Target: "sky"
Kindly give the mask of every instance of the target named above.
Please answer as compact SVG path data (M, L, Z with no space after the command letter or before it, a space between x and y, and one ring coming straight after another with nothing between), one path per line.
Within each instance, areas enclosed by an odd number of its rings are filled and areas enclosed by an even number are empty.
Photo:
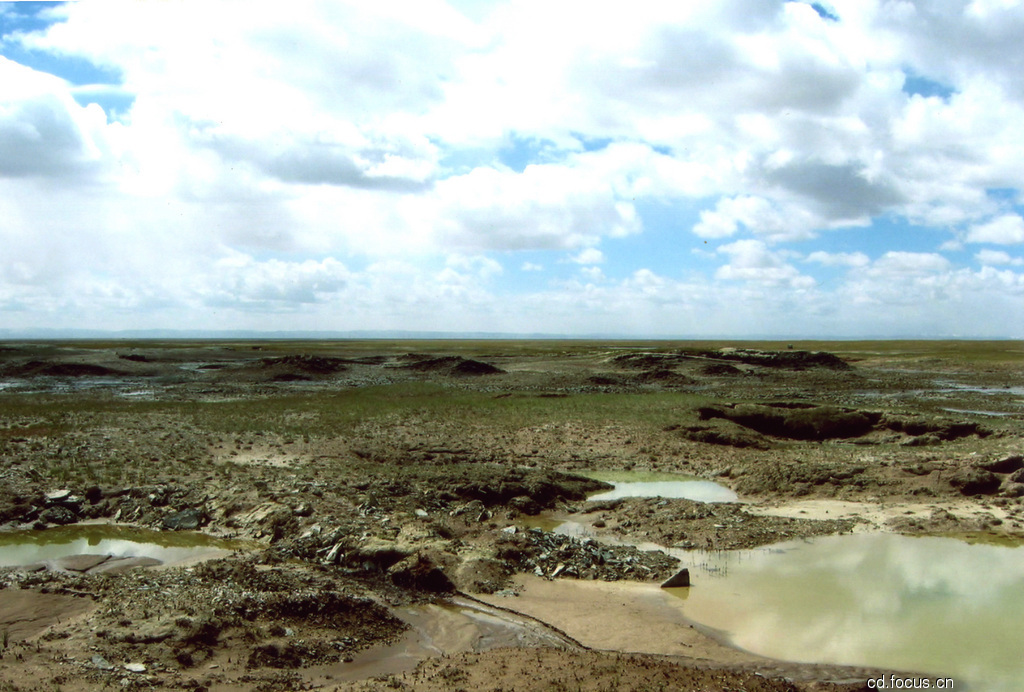
M1013 0L845 0L832 4L765 0L588 2L439 0L265 1L108 0L70 3L0 2L0 329L339 331L377 330L670 337L895 337L1024 338L1024 4Z

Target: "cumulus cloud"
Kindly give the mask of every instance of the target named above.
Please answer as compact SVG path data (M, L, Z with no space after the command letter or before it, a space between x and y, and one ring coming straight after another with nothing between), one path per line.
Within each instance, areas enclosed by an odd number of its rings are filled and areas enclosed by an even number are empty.
M918 276L924 276L947 271L952 267L950 261L937 253L924 253L892 251L886 253L865 269L872 276L893 278L897 277Z
M861 267L869 264L870 260L868 256L862 252L844 253L832 253L824 251L816 251L809 254L804 261L818 263L827 266L836 266Z
M729 256L730 262L722 266L716 271L716 278L730 280L742 280L765 285L782 285L799 289L806 289L815 286L814 278L800 274L796 268L786 262L779 252L771 252L761 240L741 240L719 247L717 251Z
M96 172L103 165L106 152L106 115L99 106L80 107L72 98L68 85L55 77L27 68L0 56L0 81L5 87L0 93L0 177L42 177L74 179Z
M572 249L595 244L601 237L621 237L640 232L641 222L632 203L619 198L608 182L575 166L553 165L530 165L521 173L480 167L465 175L453 176L437 183L435 196L409 201L408 213L418 219L433 218L434 232L443 245L473 249L511 250L524 249Z
M967 232L966 241L973 243L988 243L1008 245L1024 243L1024 218L1016 214L1007 214L982 224L973 225Z
M1012 257L1008 252L985 249L978 252L975 257L981 264L991 266L1010 265L1019 266L1024 265L1024 258L1016 257Z
M603 263L605 259L604 253L596 248L586 248L575 255L571 257L571 261L579 264L588 265L593 265Z
M389 3L307 2L280 12L262 3L221 2L203 5L116 1L49 6L41 30L6 32L0 47L20 46L58 67L67 59L112 76L102 88L47 74L0 56L0 244L0 306L58 324L85 314L97 325L145 318L165 323L216 305L219 319L257 324L261 309L290 324L347 327L353 319L391 329L443 320L470 328L469 321L532 332L550 304L552 328L593 332L598 325L651 333L650 324L719 325L720 331L773 328L770 318L841 332L912 328L941 333L943 315L956 314L980 333L1001 329L1020 300L1019 257L986 248L965 268L962 244L1024 245L1020 190L1024 189L1024 60L1016 47L1024 25L1024 5L984 0L943 0L925 5L874 0L844 4L828 17L803 2L632 3L627 13L575 3L512 2L477 6L433 0ZM934 227L938 252L925 252L895 229L880 244L879 218L904 226ZM824 289L797 268L805 263L849 269ZM568 260L581 266L560 285L544 272ZM719 264L709 270L693 261L693 238ZM516 285L502 267L535 273L532 288ZM104 93L116 93L127 105L116 113L103 111ZM835 301L864 308L828 322ZM663 270L672 257L685 257L674 275ZM921 80L936 87L932 93L910 93ZM613 259L600 251L616 238Z
M209 288L209 293L201 297L207 305L265 309L268 305L279 308L322 301L328 295L337 293L345 287L350 274L343 264L332 258L317 261L287 262L278 260L260 261L245 255L235 255L218 260L213 266L215 280Z

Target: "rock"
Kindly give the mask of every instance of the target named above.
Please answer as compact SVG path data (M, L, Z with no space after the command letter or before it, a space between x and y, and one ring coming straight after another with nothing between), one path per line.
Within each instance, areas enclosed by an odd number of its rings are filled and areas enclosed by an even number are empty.
M427 511L419 508L417 508L414 512L417 517L423 518L427 518L429 515Z
M78 519L77 515L70 509L61 505L54 505L44 510L39 516L39 521L46 523L65 525L76 523Z
M137 673L141 674L146 672L147 668L143 663L133 663L124 664L124 669L130 672Z
M956 489L962 494L967 496L992 494L998 491L1001 481L996 475L989 471L972 467L961 469L953 473L949 480L950 485Z
M393 565L388 569L388 573L393 583L404 588L410 588L437 593L449 593L454 591L454 585L439 567L429 558L423 555L415 555L404 559Z
M1024 469L1024 456L1016 455L1012 455L1004 458L982 462L976 464L977 468L996 473L1013 473Z
M339 557L341 553L344 543L340 541L334 545L323 560L324 564L335 564L339 561Z
M121 574L130 570L145 567L160 565L163 561L150 557L140 556L138 557L112 558L94 567L88 569L88 574L105 574L112 575Z
M94 666L100 670L112 670L116 667L100 655L92 655L91 661Z
M206 521L207 517L203 510L196 508L188 508L167 516L162 523L164 529L171 530L198 530Z
M53 504L62 502L71 496L71 491L68 489L61 489L46 493L45 496L47 503Z
M1012 473L1008 478L1009 481L1016 483L1024 483L1024 469L1020 469Z
M538 503L529 496L518 496L511 499L508 504L512 508L526 515L533 516L539 514L542 509Z
M1009 482L1003 486L1001 494L1005 497L1017 498L1024 497L1024 483Z
M683 568L674 575L664 582L662 583L661 588L665 588L690 587L690 576L688 568Z
M923 435L915 436L901 443L904 446L910 447L933 446L941 444L942 440L936 434L925 434Z
M80 555L66 556L55 560L54 564L58 569L77 572L85 572L94 568L106 562L110 559L111 555L82 554Z

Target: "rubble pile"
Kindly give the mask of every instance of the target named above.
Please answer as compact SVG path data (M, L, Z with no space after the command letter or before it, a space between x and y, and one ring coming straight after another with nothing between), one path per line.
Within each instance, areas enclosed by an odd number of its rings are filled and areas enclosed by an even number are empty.
M625 579L650 581L666 579L677 571L678 560L659 551L644 551L632 546L614 546L600 543L588 537L579 538L547 532L534 528L523 530L513 526L503 529L497 547L499 557L509 562L516 571L532 572L537 575L552 578L573 578L610 581Z

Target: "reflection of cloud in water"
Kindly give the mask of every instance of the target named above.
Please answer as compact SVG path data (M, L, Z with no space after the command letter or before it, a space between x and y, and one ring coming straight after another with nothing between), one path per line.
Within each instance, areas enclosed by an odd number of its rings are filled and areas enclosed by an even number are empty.
M18 531L0 535L0 567L24 565L79 554L104 554L116 557L151 557L166 563L172 563L212 553L218 550L238 546L232 542L215 539L200 533L188 532L160 532L116 526L80 525L41 531Z
M1019 649L1024 631L1024 548L976 545L945 538L914 538L886 535L853 535L784 544L785 550L757 550L731 554L709 554L697 560L721 571L713 572L694 565L694 585L683 608L688 616L727 633L738 646L767 655L784 659L882 666L986 681L984 689L1010 690L1013 681L1024 677L1024 662L1020 662Z

